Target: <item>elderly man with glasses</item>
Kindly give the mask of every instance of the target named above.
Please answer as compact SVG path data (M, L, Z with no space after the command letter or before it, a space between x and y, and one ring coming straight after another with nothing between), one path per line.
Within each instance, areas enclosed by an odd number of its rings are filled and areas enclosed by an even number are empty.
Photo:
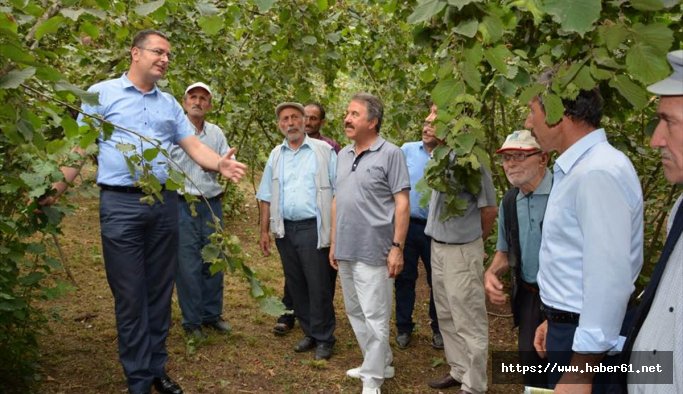
M533 343L536 329L544 320L540 309L541 303L537 281L539 251L541 243L541 230L546 207L552 184L552 172L547 169L549 156L543 152L535 139L528 130L520 130L509 134L501 148L497 151L507 178L513 187L505 195L499 207L498 238L495 255L491 264L484 276L485 291L490 301L495 304L504 304L507 300L500 277L507 271L511 270L511 303L515 326L519 327L518 347L520 360L524 365L540 365L541 361L534 348ZM524 383L528 386L546 387L546 374L524 374Z

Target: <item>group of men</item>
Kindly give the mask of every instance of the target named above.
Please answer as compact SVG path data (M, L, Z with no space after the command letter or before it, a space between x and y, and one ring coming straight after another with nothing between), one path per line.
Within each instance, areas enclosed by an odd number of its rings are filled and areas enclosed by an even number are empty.
M279 128L286 138L269 155L257 196L260 201L260 248L268 255L273 233L285 275L285 295L305 335L294 351L315 350L315 359L330 359L335 341L334 286L338 270L347 314L364 358L361 366L347 370L347 376L361 379L364 393L379 393L384 380L395 375L389 338L394 286L397 294L397 345L407 347L413 330L412 314L418 257L424 262L431 286L430 308L433 347L443 346L450 372L428 384L437 390L460 385L460 393L484 393L487 388L488 327L485 294L495 303L506 302L500 275L508 269L512 274L514 317L520 328L519 350L530 357L532 347L552 362L575 365L608 361L604 354L623 349L619 333L627 334L624 358L647 363L658 350L673 350L673 385L647 385L628 375L628 392L677 392L682 390L683 310L680 279L683 275L683 211L679 197L672 211L667 242L631 326L625 316L642 261L643 205L638 177L627 157L610 145L600 124L603 103L598 90L581 91L574 100L566 100L564 117L555 125L547 125L541 96L529 102L528 130L511 133L498 151L507 177L514 187L501 202L497 251L490 269L484 274L484 241L490 233L498 210L490 171L482 166L480 193L459 195L468 203L464 214L441 221L447 195L432 190L428 209L420 207L414 186L438 141L435 137L436 105L425 121L422 141L397 147L380 136L384 107L378 97L362 92L351 97L344 119L344 131L352 143L343 149L319 133L325 110L318 104L281 103L275 110ZM235 159L220 129L204 119L211 106L211 88L201 82L190 85L185 92L182 105L155 85L167 70L172 48L164 33L147 29L136 34L130 52L132 65L121 77L93 85L88 91L99 93L99 106L84 105L79 122L89 115L117 125L110 139L99 138L100 225L107 278L114 297L120 359L131 393L149 393L152 387L163 393L182 393L182 388L165 373L172 288L176 278L184 328L189 335L203 336L202 326L229 333L230 327L221 317L223 278L210 273L199 252L212 232L221 225L220 199L223 190L216 178L217 173L237 183L247 168ZM665 177L673 184L683 184L683 50L668 54L675 74L648 89L660 96L659 121L650 144L661 152ZM184 196L164 188L152 205L140 202L143 193L119 143L131 143L142 152L159 144L188 176ZM592 392L607 386L606 376L572 373L545 375L540 383L561 392ZM40 200L51 205L77 176L79 168L63 168L65 181L54 184L55 193ZM166 159L160 155L146 163L163 185L168 175ZM202 196L193 217L187 195ZM552 174L546 168L551 151L558 151ZM275 329L285 333L293 325L285 323Z

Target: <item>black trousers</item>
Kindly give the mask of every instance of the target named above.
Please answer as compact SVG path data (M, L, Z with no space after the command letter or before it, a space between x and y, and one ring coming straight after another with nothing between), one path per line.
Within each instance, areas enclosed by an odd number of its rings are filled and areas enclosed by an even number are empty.
M539 357L533 345L536 329L544 320L541 310L541 305L540 294L537 292L533 292L522 286L520 286L517 293L521 306L520 310L518 346L520 361L523 365L545 365L546 362ZM530 373L523 376L525 386L541 387L542 388L547 387L547 374L543 373L533 374Z
M333 295L333 285L331 281L329 259L329 248L317 249L317 226L315 218L301 221L285 221L285 237L276 239L276 245L281 258L285 275L287 290L292 299L294 311L305 335L312 337L318 342L334 344L335 340L334 333L336 323L332 299Z
M144 392L150 389L153 378L163 376L167 357L166 342L171 320L171 298L177 264L178 240L178 194L174 191L162 191L164 202L156 202L151 205L139 202L142 194L102 190L100 194L100 220L103 251L107 279L114 298L118 340L119 358L127 378L130 392Z

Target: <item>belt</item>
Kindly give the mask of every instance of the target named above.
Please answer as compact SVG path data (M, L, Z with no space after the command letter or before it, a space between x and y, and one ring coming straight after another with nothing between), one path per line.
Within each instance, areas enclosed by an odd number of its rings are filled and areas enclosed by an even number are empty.
M439 244L450 245L464 245L469 243L453 243L440 241L434 238L432 238L433 241Z
M316 222L317 220L314 216L313 218L298 220L289 220L285 219L284 222L284 223L289 225L304 224L311 222Z
M207 198L206 199L206 200L211 201L215 199L220 199L223 197L224 193L222 192L217 195L213 197ZM202 196L199 196L193 195L193 197L198 198L196 199L202 200ZM179 195L181 196L183 200L186 200L186 196L184 193L183 195Z
M539 288L537 284L533 283L528 283L522 280L520 280L521 287L530 292L535 294L539 293Z
M118 186L102 184L98 184L101 190L123 193L136 194L145 194L142 188L133 186ZM165 191L165 184L161 186L161 191Z
M427 221L426 219L418 218L414 217L410 217L410 222L413 223L422 225L426 225Z
M551 322L558 323L578 324L579 320L580 314L571 312L564 311L549 307L544 304L541 304L541 310L545 316L547 320Z

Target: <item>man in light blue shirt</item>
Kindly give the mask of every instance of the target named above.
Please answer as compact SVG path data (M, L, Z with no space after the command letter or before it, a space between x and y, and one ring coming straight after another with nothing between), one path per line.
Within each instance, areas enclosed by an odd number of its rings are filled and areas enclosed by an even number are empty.
M99 143L97 183L100 187L100 221L104 261L108 281L114 297L120 360L127 378L129 393L149 393L152 385L161 393L182 393L180 386L168 377L165 370L167 355L165 343L171 322L171 298L177 261L178 220L177 193L162 187L167 177L167 159L159 153L153 160L146 158L139 167L125 160L133 151L140 157L146 149L156 147L169 150L172 144L177 144L195 161L205 169L220 172L223 176L236 182L243 176L246 166L232 159L235 150L231 149L222 157L201 142L193 134L192 127L174 97L160 90L155 83L165 75L171 56L171 45L163 33L153 30L143 30L134 37L130 51L131 61L129 71L120 77L93 85L88 91L99 93L99 105L83 105L79 121L83 124L84 114L100 117L116 127L110 137L100 136ZM156 198L149 204L140 200L145 196L138 182L142 164L149 167L162 186L158 194L163 197L163 201ZM53 184L56 194L40 200L42 204L52 204L80 172L78 168L61 168L66 181ZM119 144L128 144L132 151L120 151ZM149 139L158 141L158 146L150 144Z
M265 167L257 195L260 205L260 246L265 256L270 254L270 232L275 235L277 248L282 262L287 290L294 304L294 312L305 335L294 348L297 353L315 349L315 360L331 358L334 342L335 317L332 300L333 288L328 260L330 241L331 209L336 167L336 155L330 145L323 141L308 137L304 131L304 108L300 103L286 102L276 106L279 130L286 136L284 142L272 150Z
M620 332L634 284L642 265L643 229L643 207L641 187L635 170L627 157L608 143L605 132L599 125L602 114L602 99L597 89L589 91L580 91L574 101L564 100L565 112L560 121L552 126L547 124L542 98L536 96L529 104L530 111L525 126L531 130L544 151L561 153L554 165L554 183L548 202L544 221L539 259L538 283L546 321L536 332L535 347L543 354L546 350L550 363L580 365L610 362L604 354L620 351L624 341ZM548 377L550 386L560 393L599 392L606 389L607 375L603 374L553 372Z
M414 327L412 316L416 297L415 288L418 275L418 259L422 260L425 268L427 281L430 287L429 306L430 325L432 332L432 347L443 350L443 339L439 330L438 321L431 284L431 238L424 233L428 212L428 207L422 207L419 202L423 194L416 190L416 184L422 179L426 165L430 159L432 150L437 146L438 142L434 134L434 127L433 122L436 117L436 105L430 105L430 113L424 122L421 141L409 142L404 144L401 148L405 156L410 179L410 220L403 254L404 260L404 270L395 278L396 318L397 335L396 342L400 348L405 348L409 345Z

